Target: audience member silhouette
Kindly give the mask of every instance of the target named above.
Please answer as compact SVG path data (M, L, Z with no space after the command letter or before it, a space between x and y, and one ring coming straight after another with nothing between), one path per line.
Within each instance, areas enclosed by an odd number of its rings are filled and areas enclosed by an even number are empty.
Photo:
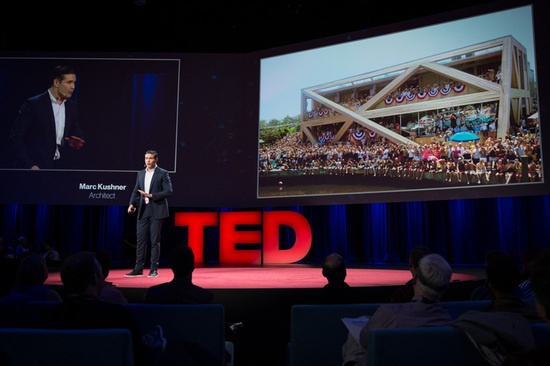
M487 263L486 270L486 279L487 285L492 294L492 301L490 306L484 310L489 311L514 312L525 317L530 321L541 321L533 302L523 300L517 290L521 275L520 268L515 259L509 255L504 253L494 257Z
M541 318L550 326L550 248L545 248L540 251L530 264L529 272L530 276L531 286L534 296L537 310ZM510 366L542 366L550 364L550 344L544 344L529 350L510 353L507 359L505 365Z
M180 245L175 248L169 253L168 262L174 276L171 281L149 287L146 293L146 302L153 304L208 304L213 302L213 292L196 285L192 281L192 275L195 268L195 257L191 248L186 245ZM166 360L166 365L177 365L181 364L198 365L208 365L215 361L211 359L211 355L198 348L194 345L188 342L174 343L170 345L170 354ZM230 324L226 324L226 336L232 334L233 330L230 326Z
M49 269L54 270L58 270L61 264L61 260L60 253L52 246L46 242L43 242L40 247L40 252L44 257L46 261L46 263Z
M397 288L392 295L390 302L407 302L411 301L414 295L414 291L413 280L417 270L420 259L426 255L431 253L430 249L424 246L417 246L409 253L409 269L411 273L412 278L403 285Z
M20 260L21 259L28 255L33 254L33 249L29 242L27 238L23 236L22 236L18 238L18 242L16 246L15 253L16 258Z
M309 303L329 304L348 303L357 303L361 302L360 291L356 288L352 287L345 281L347 276L347 268L344 258L339 254L334 252L326 256L323 262L321 274L326 278L327 282L321 289L314 289L302 298L300 302Z
M174 276L171 281L149 287L146 293L146 303L153 303L182 304L200 304L211 303L213 299L213 292L196 285L192 281L192 275L195 268L195 257L191 248L186 245L181 245L172 250L169 255L168 262Z
M522 254L522 282L520 282L519 286L521 293L521 298L528 300L534 300L534 295L531 289L530 278L530 266L533 260L537 258L542 249L542 247L534 246L529 248L524 252Z
M352 287L346 282L347 272L346 264L344 259L339 253L330 253L324 260L322 268L322 275L327 279L328 283L323 288L321 292L323 303L352 303L359 302L360 298L358 290Z
M111 255L109 251L104 250L95 252L96 257L102 268L103 282L100 294L98 295L99 300L110 302L121 303L128 303L127 299L123 292L112 283L106 280L110 272L111 265L112 259Z
M488 286L487 282L487 278L485 278L485 283L484 283L473 290L470 295L470 300L494 300L494 295ZM504 250L494 249L488 251L485 256L485 269L490 261L501 256L509 256ZM513 295L520 297L521 290L520 290L518 285L513 291Z
M484 309L467 311L458 316L453 325L465 332L469 339L480 352L480 354L489 364L502 365L510 353L526 350L535 346L530 322L541 322L533 302L526 302L521 299L518 284L521 276L519 263L510 255L503 252L493 254L487 262L485 270L486 274L486 285L491 294L491 305Z
M0 297L2 297L9 293L13 288L15 284L18 262L15 258L13 248L4 242L3 238L0 237L0 250L1 254L0 259Z
M368 335L370 330L384 328L419 327L448 325L452 322L452 317L448 310L441 304L440 299L448 287L452 273L451 265L440 255L435 253L430 253L421 258L413 279L414 295L411 302L381 304L369 319L365 327L361 330L359 342L349 333L346 343L342 346L343 361L342 365L348 366L355 365L364 365L366 361L366 350L368 346Z
M17 268L16 280L13 289L0 300L1 302L18 303L22 303L32 301L52 301L61 302L62 299L59 293L45 284L45 282L48 277L48 271L45 259L39 254L33 254L25 257L21 260Z
M99 296L103 283L103 276L100 264L92 252L77 252L66 258L60 270L61 278L66 296L65 300L54 308L51 315L45 322L46 327L61 329L84 329L115 328L130 329L133 338L134 358L136 365L151 365L153 359L149 352L158 346L160 348L165 347L165 343L157 346L158 337L162 340L162 329L159 329L160 333L153 343L150 337L142 337L135 319L129 309L121 304L107 302L99 300Z

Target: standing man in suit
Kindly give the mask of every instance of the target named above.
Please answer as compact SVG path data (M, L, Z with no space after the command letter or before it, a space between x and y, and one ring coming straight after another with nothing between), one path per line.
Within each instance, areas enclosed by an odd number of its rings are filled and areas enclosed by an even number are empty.
M83 132L79 122L77 103L70 99L76 87L76 74L73 67L61 65L55 67L52 84L47 91L26 100L19 110L9 136L16 155L16 168L37 170L42 169L57 169L66 167L66 154L70 151L68 148L79 150L84 146Z
M161 168L157 165L158 161L158 153L152 149L145 152L145 169L138 172L137 177L136 184L132 193L128 210L129 214L138 212L137 223L137 232L136 262L134 269L129 273L124 276L129 277L133 277L142 276L146 258L146 251L149 240L151 245L150 271L147 277L157 277L160 255L160 246L161 232L163 220L169 216L168 204L167 199L173 193L171 181L167 170Z

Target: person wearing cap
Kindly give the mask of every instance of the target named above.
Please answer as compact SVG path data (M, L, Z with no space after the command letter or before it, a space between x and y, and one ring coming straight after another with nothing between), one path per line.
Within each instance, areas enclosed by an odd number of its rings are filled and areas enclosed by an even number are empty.
M413 288L414 294L412 301L403 303L389 303L380 305L370 318L365 327L361 330L359 344L350 333L342 348L343 361L342 366L366 365L366 351L368 344L368 335L371 330L385 328L403 328L450 325L453 319L452 315L440 302L441 297L448 287L452 273L451 265L440 255L435 253L430 253L421 258L413 278Z

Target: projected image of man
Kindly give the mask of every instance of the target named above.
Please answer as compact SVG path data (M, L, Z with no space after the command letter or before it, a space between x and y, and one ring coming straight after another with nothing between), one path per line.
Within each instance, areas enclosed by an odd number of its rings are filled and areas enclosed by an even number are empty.
M78 117L77 103L70 99L75 90L77 77L73 67L60 65L54 68L52 83L48 90L25 101L19 110L9 135L15 155L15 168L36 170L41 169L60 169L69 167L68 161L73 152L84 147L84 136Z

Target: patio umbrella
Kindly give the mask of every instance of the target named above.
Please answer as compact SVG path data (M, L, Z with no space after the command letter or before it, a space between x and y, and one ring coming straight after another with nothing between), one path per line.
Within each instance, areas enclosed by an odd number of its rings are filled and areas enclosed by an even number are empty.
M473 133L469 132L459 132L457 133L452 135L450 139L450 141L455 142L461 142L476 141L480 139L481 138L477 135Z
M527 118L529 119L538 119L538 112L537 112L532 115Z

